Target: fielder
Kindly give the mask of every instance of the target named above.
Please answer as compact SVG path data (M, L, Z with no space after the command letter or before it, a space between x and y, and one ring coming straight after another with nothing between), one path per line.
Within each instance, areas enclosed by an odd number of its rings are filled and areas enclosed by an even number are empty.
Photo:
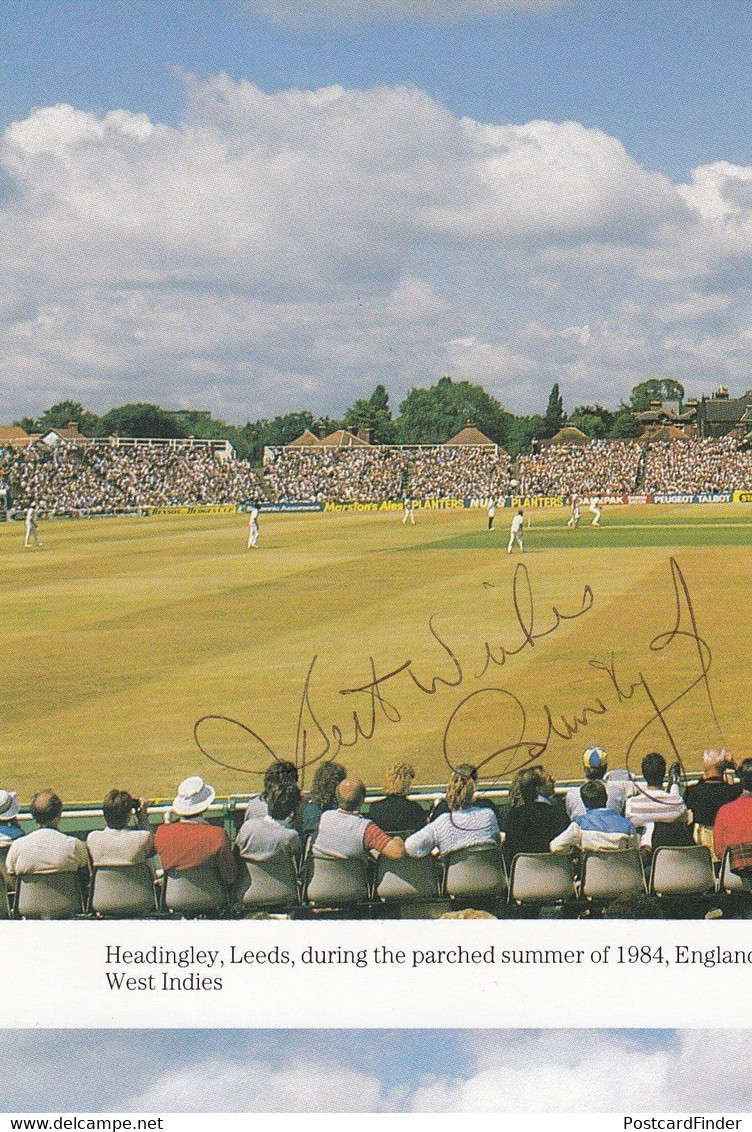
M248 549L255 548L258 546L259 538L259 527L258 523L259 511L258 505L254 503L250 511Z
M414 506L414 502L409 496L405 496L403 500L403 525L409 521L411 525L415 525Z
M571 502L571 509L572 513L566 525L569 528L578 528L581 515L581 511L579 497L575 494L573 494Z
M599 504L600 500L597 496L590 501L589 510L594 516L591 525L597 527L600 525L601 511Z
M494 529L494 520L496 512L496 504L494 499L490 499L487 509L488 517L488 530L490 531Z
M33 505L27 509L25 517L25 537L24 546L29 547L33 542L36 547L40 546L40 542L38 533L37 516L36 507Z
M521 552L524 553L524 549L522 537L522 533L524 522L524 512L520 509L513 519L510 528L510 537L507 552L511 554L515 540L519 546Z

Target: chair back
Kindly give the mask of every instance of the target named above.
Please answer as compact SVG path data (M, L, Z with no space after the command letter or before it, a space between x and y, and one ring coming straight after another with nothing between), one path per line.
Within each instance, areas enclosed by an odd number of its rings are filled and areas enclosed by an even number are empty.
M615 899L619 897L641 895L645 893L645 880L641 857L638 849L588 851L583 855L581 895L588 900Z
M341 859L310 856L308 860L309 878L306 888L306 898L309 904L324 906L336 906L344 904L362 903L369 900L370 894L366 859L359 857Z
M752 877L735 873L730 869L730 852L727 848L724 852L719 881L719 890L729 894L734 893L747 893L752 892Z
M205 865L181 870L166 870L164 877L164 905L171 912L188 915L197 915L222 911L228 905L228 891L215 868Z
M546 853L536 854L520 853L515 856L512 862L510 884L510 902L520 905L536 904L541 905L563 903L576 897L572 859L569 853Z
M379 900L385 903L408 901L424 901L437 897L439 892L439 869L435 858L431 855L418 858L405 857L397 860L390 860L382 854L378 857L375 890Z
M495 846L458 849L447 854L444 859L444 893L451 898L459 898L500 899L506 895L507 887L507 874L500 847Z
M82 913L83 909L81 885L77 874L72 872L44 873L17 876L16 916L27 919L66 919Z
M11 918L11 912L6 879L4 875L0 872L0 920L6 920Z
M662 896L697 896L704 895L715 890L715 878L711 852L706 846L662 846L657 848L653 855L650 884L651 895Z
M95 868L92 892L91 910L98 915L126 918L132 918L146 915L156 910L156 903L153 873L146 862L140 864L113 866L99 866Z
M298 878L293 858L287 854L278 854L264 861L255 861L244 859L245 870L239 876L237 894L244 907L263 907L275 905L287 906L299 903Z

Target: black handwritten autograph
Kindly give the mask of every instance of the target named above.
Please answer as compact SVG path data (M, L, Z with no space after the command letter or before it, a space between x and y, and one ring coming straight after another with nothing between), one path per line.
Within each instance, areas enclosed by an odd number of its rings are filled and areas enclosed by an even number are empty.
M650 713L628 742L625 755L627 762L637 743L653 724L661 728L677 762L681 760L669 717L673 709L701 685L716 727L718 723L708 675L713 657L708 642L701 636L690 592L678 562L671 558L670 569L674 597L671 628L656 635L647 645L652 653L663 653L680 640L692 643L697 667L691 679L662 703L642 670L629 678L618 672L613 652L607 661L594 656L587 664L607 679L608 689L570 715L556 714L548 703L538 705L543 724L533 730L530 721L531 711L510 689L493 685L477 688L460 698L448 715L441 740L444 759L450 769L467 759L460 749L456 762L453 752L459 727L471 725L477 711L482 718L484 732L496 727L501 742L475 765L488 771L485 777L503 778L540 759L555 739L570 741L597 719L641 694ZM314 706L313 680L319 655L313 655L302 687L293 747L294 761L303 783L307 768L372 740L380 726L397 725L403 720L399 705L399 678L405 676L425 696L462 687L467 679L457 655L436 628L436 615L429 618L427 629L446 657L447 673L422 676L411 658L383 673L372 656L368 658L370 676L364 682L337 690L341 696L366 696L366 702L352 711L352 724L346 730L337 723L323 721ZM594 595L590 585L584 585L579 606L566 614L553 605L543 627L539 626L528 567L520 563L514 572L511 595L515 618L522 637L517 643L482 642L483 666L472 678L481 681L491 666L500 667L557 631L562 623L585 616L594 607ZM241 729L257 747L256 752L271 760L282 758L255 729L231 717L211 714L201 717L194 726L194 738L200 750L210 761L237 772L260 776L264 769L234 765L209 750L202 739L205 727L219 721ZM485 589L497 588L486 581Z

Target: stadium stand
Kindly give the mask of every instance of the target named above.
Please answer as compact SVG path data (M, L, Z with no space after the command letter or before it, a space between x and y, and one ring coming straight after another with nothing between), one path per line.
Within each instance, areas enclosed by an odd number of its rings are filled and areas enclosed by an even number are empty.
M135 865L115 864L94 866L92 874L65 872L0 876L0 918L154 918L280 915L291 918L437 918L455 909L484 911L497 918L551 916L586 918L617 915L621 906L629 916L660 914L674 918L697 918L705 915L748 918L752 913L752 885L747 874L733 873L728 852L715 868L710 850L701 844L690 847L661 846L654 851L648 882L644 867L650 855L633 849L568 852L518 852L507 865L501 847L508 822L510 783L497 783L476 795L473 804L493 805L503 827L498 843L393 859L377 852L347 859L314 857L308 841L303 852L281 857L238 858L238 876L234 882L207 863L198 867L163 871L158 857ZM247 827L245 812L259 813L265 804L261 795L215 798L201 813L225 844L248 845L247 838L236 840L239 829ZM100 807L90 806L64 811L59 834L75 837L82 847L87 835L103 827L105 815ZM428 818L438 787L426 784L409 796ZM148 822L152 830L161 829L173 802L156 802L149 805ZM564 815L564 798L575 783L558 783L552 803ZM36 823L24 808L16 819L25 839ZM367 819L371 808L385 796L371 791L361 811ZM438 815L460 825L467 808ZM299 830L302 810L298 807L293 819Z
M47 515L94 515L144 511L154 507L238 504L247 501L315 504L396 501L406 497L419 500L497 500L513 496L622 496L634 493L692 494L744 490L752 487L752 450L735 437L642 441L588 441L576 444L550 444L541 451L512 462L504 451L486 442L404 447L372 446L362 441L341 447L320 442L266 449L261 470L236 457L228 442L189 440L156 441L121 438L77 441L54 434L22 447L0 447L0 472L15 509L34 506Z

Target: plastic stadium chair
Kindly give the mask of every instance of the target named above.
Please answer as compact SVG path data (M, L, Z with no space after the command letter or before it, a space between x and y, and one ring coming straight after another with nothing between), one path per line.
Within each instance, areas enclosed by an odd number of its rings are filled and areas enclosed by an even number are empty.
M4 875L0 874L0 920L6 920L11 918L11 912L9 899L7 885Z
M299 891L298 876L293 859L287 855L280 855L265 861L255 861L244 858L245 871L240 874L236 891L245 908L277 906L287 907L299 904Z
M732 871L730 867L730 854L728 848L724 853L721 869L719 883L719 890L728 894L737 893L752 893L752 877L742 876Z
M439 894L439 870L436 858L432 855L418 858L407 857L397 860L390 860L382 854L377 860L375 892L379 900L384 903L399 902L424 901L435 899Z
M27 874L17 877L17 888L15 916L26 919L65 919L81 914L83 910L82 889L79 877L76 873L69 872Z
M166 870L164 874L163 893L164 906L168 911L183 915L198 915L216 913L225 910L228 904L228 890L215 868L207 865L194 868L179 870Z
M370 899L367 862L360 858L341 859L310 856L308 864L309 878L306 888L306 899L309 904L329 907L366 902Z
M508 884L506 870L500 847L499 846L460 849L447 854L444 859L444 893L451 898L501 899L506 895Z
M617 850L587 851L583 857L582 867L581 896L587 900L615 899L619 897L645 894L646 888L641 856L638 849Z
M715 888L715 877L711 852L706 846L661 846L656 849L653 855L650 884L650 894L657 896L700 896L713 892Z
M147 863L131 865L109 866L95 867L92 891L91 910L98 915L125 918L134 918L146 915L157 910L153 873Z
M550 853L534 854L522 853L516 855L512 861L509 894L510 903L520 905L547 905L564 903L576 897L573 872L573 862L570 853Z

